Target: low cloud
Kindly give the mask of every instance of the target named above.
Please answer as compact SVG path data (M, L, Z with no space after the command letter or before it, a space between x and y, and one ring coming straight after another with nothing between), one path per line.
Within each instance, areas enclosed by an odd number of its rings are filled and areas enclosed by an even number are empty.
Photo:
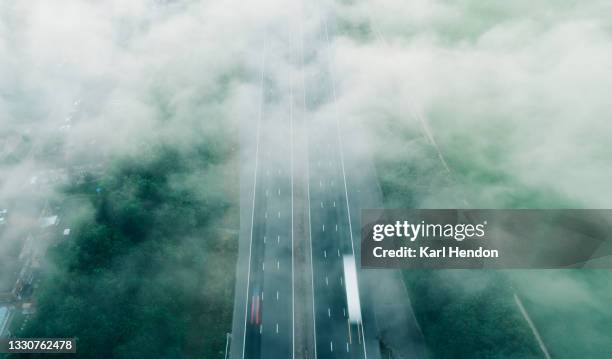
M385 122L398 121L417 135L423 136L422 124L413 115L415 109L425 116L440 150L464 187L465 194L476 206L499 207L521 205L512 199L512 191L527 189L549 191L561 199L556 204L583 207L609 207L612 198L606 194L607 180L612 174L612 168L607 155L612 149L606 136L612 128L606 119L612 108L606 96L612 88L609 64L612 59L609 22L600 11L607 6L604 2L559 6L515 2L504 4L478 4L469 1L453 3L417 1L403 2L385 0L362 2L358 5L341 7L348 22L366 23L371 32L365 39L353 36L339 37L335 43L336 69L341 79L343 112L350 119L370 121L372 126L384 126ZM378 138L373 136L374 147L381 145L386 156L412 156L393 152L394 143L407 141L403 136ZM489 182L490 176L504 178L498 183Z

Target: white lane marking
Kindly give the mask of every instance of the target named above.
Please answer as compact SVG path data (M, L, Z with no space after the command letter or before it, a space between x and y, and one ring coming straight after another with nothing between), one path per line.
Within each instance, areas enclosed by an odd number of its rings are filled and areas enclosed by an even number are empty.
M278 213L278 218L280 218L281 214L280 210Z
M328 306L328 317L331 317L331 310Z
M289 71L290 93L290 98L289 102L290 106L290 167L291 189L291 269L292 291L292 303L291 301L292 309L292 358L295 359L295 295L294 260L294 161L294 139L293 116L293 72ZM291 42L293 45L293 31L291 34ZM278 242L280 245L280 235L278 238ZM279 196L280 194L280 187L279 189Z
M313 257L312 242L312 227L311 218L310 195L310 174L309 157L306 161L307 194L308 216L309 238L311 273L311 285L312 295L315 296L314 283ZM303 1L300 1L300 17L299 21L300 33L300 52L302 77L303 99L303 109L306 110L306 88L304 58L304 44L303 13ZM315 359L317 359L317 349L316 326L316 315L313 315L313 330L314 352ZM310 128L306 126L306 155L308 156L309 152ZM312 307L313 313L316 313L315 308L315 301L313 298L312 303ZM246 336L246 315L245 317L245 338Z
M323 202L321 200L320 206L321 204L321 208L324 208Z
M280 269L280 262L281 261L277 260L277 270Z
M333 351L333 343L334 342L330 341L330 349L332 353Z
M349 352L349 344L350 343L346 342L346 351Z
M262 329L263 325L261 324L259 329L259 333L262 334Z
M265 245L266 241L266 237L264 234L263 238L263 242Z
M334 200L333 202L333 206L335 209L336 205L336 203Z
M337 253L338 257L340 257L340 252L338 248Z
M327 258L327 254L325 249L324 252L324 257Z
M261 299L262 303L264 299L264 293L262 290Z
M280 235L278 235L277 238L277 242L279 245L280 241Z
M340 278L340 283L342 287L343 285L343 280L341 276Z
M324 186L323 185L321 179L320 182L320 187Z
M276 292L276 298L278 302L279 299L279 291Z
M325 277L326 286L330 285L329 284L328 276Z
M337 99L335 79L332 72L334 59L331 50L331 45L328 28L327 19L324 19L325 30L325 34L327 45L329 60L328 59L329 73L332 86L333 101L335 116L340 157L344 186L345 195L350 238L351 242L351 248L353 257L355 256L354 243L352 228L351 215L348 194L348 190L346 178L346 174L344 161L343 146L339 117L337 113ZM361 335L364 353L364 359L367 359L367 352L365 342L365 334L362 326Z
M346 317L346 308L343 308L343 316Z
M325 230L325 226L323 223L322 228L323 233Z
M265 262L262 262L262 271L265 271Z
M363 337L364 351L365 354L365 344L364 333L363 322L359 322L357 325L358 329L358 333L360 329L361 331L361 336L359 338L359 342L361 343Z
M280 197L280 187L278 190L278 194Z
M279 326L277 322L276 324L276 334L280 333L279 332Z
M336 233L338 230L338 226L336 223L335 228Z

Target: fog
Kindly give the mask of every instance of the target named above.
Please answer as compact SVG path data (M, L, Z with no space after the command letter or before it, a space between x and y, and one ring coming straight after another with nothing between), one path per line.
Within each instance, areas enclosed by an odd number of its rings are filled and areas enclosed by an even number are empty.
M337 107L333 108L344 129L363 142L363 149L381 171L386 161L412 168L415 178L390 177L391 183L411 181L445 185L438 188L402 185L417 192L413 203L385 199L396 206L502 208L606 208L612 205L609 183L612 176L612 124L607 118L612 111L612 55L610 2L602 0L566 3L517 1L492 3L475 1L371 0L367 1L328 1L305 7L304 29L306 52L326 46L320 37L322 19L337 17L337 32L330 45L331 69L337 85ZM27 199L28 205L11 217L11 229L0 241L4 247L27 236L28 228L48 199L59 197L58 188L69 176L60 176L48 186L32 182L32 178L47 178L49 169L104 165L108 159L124 156L146 157L151 146L161 143L185 152L200 142L211 143L235 136L244 117L256 118L259 98L259 76L263 35L283 40L283 29L292 28L298 4L269 0L254 4L237 1L120 1L34 0L25 2L6 2L0 5L0 210L6 203L16 208ZM534 302L545 303L555 299L561 311L584 305L610 319L611 312L600 304L602 295L609 295L605 285L579 289L583 279L603 284L610 275L599 272L586 279L559 273L541 275L545 278L516 275L517 289L527 291ZM290 74L298 76L298 62L290 56L271 56L268 78L282 92ZM317 119L330 117L331 106L314 106L307 115ZM175 180L202 193L197 173ZM306 61L306 73L316 72L328 59L315 57ZM600 325L584 319L579 330ZM232 164L217 164L227 175ZM9 254L0 250L0 264ZM525 283L538 279L536 288ZM554 290L541 290L556 282Z
M607 193L607 183L612 171L610 140L606 139L611 127L606 118L612 106L607 98L612 82L609 66L612 54L610 38L610 19L605 15L608 4L602 1L563 4L519 2L499 4L483 4L471 0L455 3L420 1L374 1L339 7L350 21L368 23L373 32L366 40L341 38L336 43L337 70L343 80L343 104L350 117L373 122L374 126L383 127L386 121L401 121L418 132L421 125L410 113L410 107L415 107L424 114L442 154L450 164L471 204L478 207L503 207L558 206L562 203L571 207L608 208L612 198ZM542 203L529 199L523 200L518 192L528 190L554 193L559 202L547 200ZM395 156L391 145L384 149L387 156ZM441 201L434 196L426 202L434 204Z
M335 69L340 79L341 106L344 116L371 129L368 135L371 148L380 161L407 168L410 182L419 182L419 174L425 174L431 183L412 204L419 207L530 208L610 208L612 200L608 187L612 172L612 142L608 140L612 127L607 118L612 110L608 95L612 89L610 66L612 55L610 4L604 1L574 2L537 2L515 1L502 3L374 0L338 6L338 12L347 23L347 35L335 40ZM611 295L609 271L574 271L514 272L506 272L520 296L525 296L533 318L553 356L568 357L586 354L598 358L611 349L607 341L612 314L603 303ZM448 285L463 285L469 290L477 292L486 286L486 276L464 273L449 274ZM403 188L424 188L418 184L406 185L407 177L388 177L385 181ZM390 200L393 205L400 207L407 202ZM356 24L370 31L355 31ZM437 169L432 170L434 160L438 162Z
M127 157L148 159L156 147L165 146L183 153L203 143L222 148L238 145L232 137L236 130L238 113L249 110L256 101L255 88L249 76L250 58L244 55L254 49L252 29L263 20L234 3L133 1L66 1L50 2L44 1L7 2L0 5L0 209L8 209L0 244L0 263L6 263L0 274L2 281L13 280L19 269L15 260L21 252L21 244L31 235L38 236L40 218L69 210L56 208L63 200L62 186L85 173L102 175L110 162ZM202 168L194 168L192 175L173 178L174 188L185 188L215 201L211 193L220 189L213 177L237 172L232 164L217 163L215 169L202 173ZM73 225L67 218L80 218L91 210L72 206L61 224L62 228ZM35 247L47 245L39 237L31 242ZM221 191L236 191L227 184Z

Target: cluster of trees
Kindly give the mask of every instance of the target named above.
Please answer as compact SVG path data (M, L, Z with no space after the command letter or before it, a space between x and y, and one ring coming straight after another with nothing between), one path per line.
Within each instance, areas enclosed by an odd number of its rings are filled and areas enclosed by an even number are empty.
M513 293L503 272L482 270L412 270L404 272L404 279L410 293L414 311L424 335L429 352L433 358L541 358L542 354L525 321L522 317L514 301Z
M60 239L48 250L49 267L36 294L38 303L37 312L20 336L33 337L78 337L77 357L90 358L181 358L188 357L223 358L226 332L230 331L231 323L237 240L226 227L237 227L235 211L236 199L226 189L228 154L205 146L184 150L161 146L146 150L144 155L134 156L114 161L104 177L75 183L64 190L66 196L86 196L89 200L89 209L73 226L73 231L67 239Z
M421 327L431 358L522 358L541 357L537 344L514 302L510 281L502 271L469 270L407 270L402 274L410 295L415 315ZM383 149L375 154L381 188L383 192L385 206L392 208L460 208L466 205L460 200L465 197L461 188L445 169L431 145L408 131L395 120L384 123L393 131L414 139L397 145L405 147L396 149L391 156Z

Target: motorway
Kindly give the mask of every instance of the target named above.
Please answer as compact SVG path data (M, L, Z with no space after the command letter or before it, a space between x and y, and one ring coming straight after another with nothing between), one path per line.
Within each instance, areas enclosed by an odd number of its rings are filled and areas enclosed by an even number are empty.
M292 145L291 91L287 92L282 88L276 87L268 72L271 54L281 55L285 54L284 43L280 41L271 41L266 38L263 45L262 64L260 83L260 105L255 134L255 148L253 173L252 208L250 224L247 284L246 298L244 298L244 326L242 352L242 357L257 358L291 358L293 350L293 284L292 181L293 176L291 155Z
M268 28L262 41L257 116L245 119L241 135L241 226L238 270L230 358L380 358L375 317L364 292L372 289L361 287L363 323L350 323L349 318L343 268L343 256L359 257L359 226L352 223L358 213L350 203L350 187L344 165L342 130L336 111L336 84L333 76L330 40L334 32L333 21L325 19L305 30L302 9L296 9L295 14L300 21L288 21ZM290 31L278 31L280 26Z
M321 44L309 57L320 57L323 65L316 68L305 81L307 94L306 105L307 113L312 114L308 128L309 159L308 164L310 219L312 246L314 289L314 308L316 323L316 350L318 358L367 358L364 337L364 327L362 323L352 324L349 320L343 265L344 256L355 256L355 246L352 226L342 145L342 130L335 112L336 100L335 85L331 66L332 58L329 44L330 30L325 18L311 42Z

